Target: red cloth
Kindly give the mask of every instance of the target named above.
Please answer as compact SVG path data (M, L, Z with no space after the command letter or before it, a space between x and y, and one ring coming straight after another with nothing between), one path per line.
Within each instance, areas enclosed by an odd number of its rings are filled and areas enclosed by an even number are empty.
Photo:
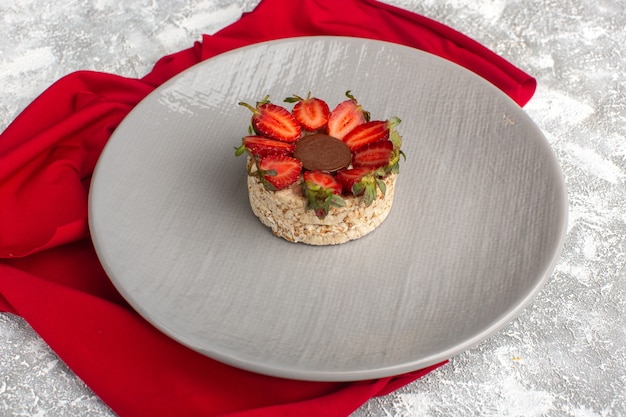
M263 0L255 10L213 36L206 35L192 47L161 59L149 74L139 79L86 71L72 73L56 82L23 111L0 137L0 310L21 315L69 366L83 380L120 416L347 416L371 397L386 394L424 375L440 365L395 377L348 383L305 382L268 377L230 367L193 352L160 333L134 312L118 294L101 268L90 241L87 223L87 196L93 168L112 131L133 107L156 87L177 73L200 61L234 48L261 41L287 37L314 35L340 35L380 39L412 46L449 59L479 74L496 85L522 106L534 93L536 80L469 38L433 20L372 0Z

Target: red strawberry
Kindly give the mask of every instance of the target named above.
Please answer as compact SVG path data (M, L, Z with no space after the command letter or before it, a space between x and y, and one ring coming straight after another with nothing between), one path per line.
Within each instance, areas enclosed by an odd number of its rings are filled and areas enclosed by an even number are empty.
M279 190L287 187L294 183L298 180L300 173L302 169L302 165L300 161L292 157L285 155L270 155L261 159L258 165L258 174L267 190Z
M318 218L323 219L328 213L331 206L340 207L345 205L345 201L340 196L342 189L341 184L336 180L334 176L328 173L320 171L306 171L303 176L302 191L307 201L306 208L313 210Z
M337 180L341 183L343 188L346 193L351 193L356 196L363 196L365 204L369 205L373 202L377 195L377 189L380 189L383 195L386 193L386 185L376 174L376 170L365 167L361 167L338 171L336 176Z
M304 181L316 186L331 190L335 194L340 195L342 191L342 187L340 183L336 180L334 176L328 173L321 171L306 171L303 176Z
M366 167L362 167L360 168L356 168L341 170L337 172L336 177L337 181L341 184L344 192L350 194L358 195L362 194L362 190L358 193L354 193L353 190L354 185L362 180L363 177L373 172L373 170Z
M296 95L287 98L283 101L291 103L296 103L291 113L306 131L316 131L325 127L330 113L329 107L325 101L315 97L311 97L310 91L305 99Z
M354 151L367 144L382 140L388 139L394 128L400 123L400 119L394 117L386 121L371 121L358 126L352 130L342 139L351 150Z
M288 110L283 107L273 104L269 102L269 96L266 96L263 100L257 103L256 108L246 103L242 102L238 104L250 109L253 113L251 120L252 129L259 135L291 143L297 141L301 135L301 128L298 122Z
M363 167L374 169L387 166L389 164L393 151L393 143L388 140L380 140L382 141L373 142L361 147L355 152L353 153L352 164L354 168Z
M346 134L358 126L368 121L369 119L369 113L363 110L361 106L353 96L347 90L346 95L349 99L341 102L333 109L329 116L327 131L329 135L338 139L343 139Z
M294 144L267 138L262 136L247 136L243 138L241 147L237 148L235 154L238 156L242 154L247 150L250 154L255 155L261 158L271 155L292 155L295 149Z

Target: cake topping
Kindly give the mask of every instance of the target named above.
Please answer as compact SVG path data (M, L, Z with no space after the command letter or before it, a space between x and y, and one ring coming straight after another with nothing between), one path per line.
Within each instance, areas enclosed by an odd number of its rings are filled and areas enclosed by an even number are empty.
M341 207L345 206L345 201L341 198L342 186L334 176L326 172L318 171L307 171L303 174L302 191L306 201L306 209L314 211L317 217L321 219L325 218L329 211L331 206L337 207Z
M390 162L393 150L393 143L388 140L381 140L365 145L354 152L352 162L353 168L364 167L374 169L386 166Z
M330 113L327 125L327 131L330 136L341 139L356 127L368 121L370 116L369 112L365 111L362 107L352 95L350 91L346 91L346 95L348 99L341 102Z
M300 160L305 169L332 172L348 167L350 165L352 157L351 152L347 145L340 140L325 134L317 133L305 136L297 142L294 153L294 157Z
M264 99L256 103L256 108L245 102L240 102L239 105L243 106L252 111L253 115L251 119L251 129L258 135L291 143L297 141L301 136L301 129L300 125L293 115L285 108L269 102L269 96L266 96Z
M251 136L247 136L242 139L242 145L236 149L236 156L243 154L247 149L251 155L263 158L269 155L291 155L295 149L295 144L281 141L253 135Z
M311 97L310 91L305 99L296 95L287 98L283 101L290 103L296 103L293 108L292 113L295 118L305 130L312 132L324 128L327 124L330 112L329 108L326 102L316 97Z
M267 190L273 191L283 189L296 182L300 176L302 165L297 159L286 155L270 155L260 160L256 171L250 171L252 175L257 175Z
M372 121L359 125L341 139L349 146L350 150L354 151L370 143L390 139L390 134L396 126L400 124L400 118L394 117L384 121L380 120Z
M345 197L355 197L366 206L372 205L379 192L383 197L386 193L385 181L399 172L399 163L404 154L401 150L402 139L396 128L401 122L396 116L385 120L370 120L370 113L365 111L349 90L345 94L348 99L342 101L330 112L327 102L307 94L306 99L296 94L283 100L288 103L295 103L291 112L284 107L272 104L267 95L253 106L244 102L238 103L252 111L248 136L243 137L240 146L235 147L235 155L248 154L248 176L255 177L266 190L275 191L290 187L295 184L301 185L307 211L313 211L321 219L326 217L331 207L341 207Z
M366 167L362 167L339 171L336 180L342 185L343 190L347 193L351 193L356 196L363 196L366 205L370 205L377 196L378 189L380 189L382 195L386 195L386 184L377 175L376 170Z

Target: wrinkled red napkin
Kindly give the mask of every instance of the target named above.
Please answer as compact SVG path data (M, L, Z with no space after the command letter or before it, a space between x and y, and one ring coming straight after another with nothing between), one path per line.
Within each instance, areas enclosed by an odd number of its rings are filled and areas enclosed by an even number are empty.
M206 35L192 47L161 59L142 80L89 71L74 72L53 84L19 115L0 137L0 310L23 316L69 367L120 416L275 416L347 416L373 396L384 395L424 375L442 364L395 377L366 381L338 383L296 381L270 377L233 368L193 352L155 330L128 306L111 285L100 265L91 244L87 222L87 197L92 170L107 139L126 114L159 84L192 65L230 49L265 40L306 35L338 35L380 39L419 48L458 63L486 78L523 106L532 96L536 85L533 78L469 38L433 20L372 0L263 0L255 10L213 36Z

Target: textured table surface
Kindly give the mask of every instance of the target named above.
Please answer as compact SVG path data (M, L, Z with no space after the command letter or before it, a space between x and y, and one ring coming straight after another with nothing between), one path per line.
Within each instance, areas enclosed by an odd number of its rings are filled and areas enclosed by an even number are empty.
M538 90L525 109L545 134L556 153L565 175L570 204L568 234L562 256L551 279L533 303L498 334L451 360L449 364L390 395L370 400L354 413L354 417L389 416L538 416L609 417L626 415L626 4L621 0L485 0L387 0L391 4L434 18L476 39L537 78ZM258 1L184 0L139 0L131 3L112 0L13 0L0 3L0 130L4 129L28 103L55 80L74 70L90 69L134 77L145 75L160 56L186 48L203 33L212 33L238 19L242 12L252 10ZM0 416L114 416L113 412L78 379L21 318L0 313Z

